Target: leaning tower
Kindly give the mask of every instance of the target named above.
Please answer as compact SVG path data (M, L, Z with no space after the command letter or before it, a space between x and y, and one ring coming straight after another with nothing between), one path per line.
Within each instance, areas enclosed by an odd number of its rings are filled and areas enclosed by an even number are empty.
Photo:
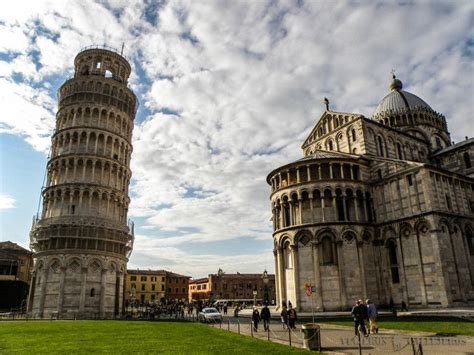
M130 161L132 150L131 139L135 115L138 104L135 93L126 85L132 68L124 56L112 50L101 48L85 48L74 59L74 76L63 84L59 90L55 132L52 137L51 155L47 165L47 180L42 192L43 204L41 214L34 217L29 243L34 252L35 263L28 301L28 309L32 316L47 317L56 315L61 318L111 318L121 314L123 301L123 277L134 240L133 223L127 220L129 202L128 189L131 176Z

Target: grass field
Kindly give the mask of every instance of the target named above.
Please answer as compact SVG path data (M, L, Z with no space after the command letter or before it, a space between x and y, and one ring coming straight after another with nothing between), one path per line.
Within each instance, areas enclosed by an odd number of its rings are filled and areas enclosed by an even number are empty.
M384 317L379 319L378 323L380 329L391 329L413 331L422 331L431 332L439 334L448 334L469 335L474 336L474 322L454 317L413 316L404 316L400 317ZM333 319L317 319L316 323L332 324L353 326L353 320L350 318L335 318Z
M25 354L48 353L60 353L64 354L79 353L142 353L189 354L203 353L222 354L236 353L245 354L292 354L307 353L307 351L245 336L210 327L206 325L197 323L125 321L31 321L29 322L0 322L0 354L18 353Z

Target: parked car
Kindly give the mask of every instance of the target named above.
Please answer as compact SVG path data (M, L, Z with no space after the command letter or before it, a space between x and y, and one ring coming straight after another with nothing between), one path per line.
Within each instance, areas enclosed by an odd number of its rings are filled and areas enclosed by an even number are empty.
M198 316L199 321L211 323L211 322L220 323L222 322L222 316L218 310L215 308L210 307L202 309Z

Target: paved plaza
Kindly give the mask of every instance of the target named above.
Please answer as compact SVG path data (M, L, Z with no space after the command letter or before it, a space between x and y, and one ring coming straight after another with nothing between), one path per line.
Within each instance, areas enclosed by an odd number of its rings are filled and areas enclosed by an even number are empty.
M379 334L370 336L366 338L362 337L361 344L362 353L374 355L379 354L413 354L413 345L417 351L421 343L423 354L438 355L444 355L451 354L455 355L468 354L474 354L474 336L442 336L434 333L396 330L380 329ZM289 332L283 328L277 317L272 318L269 332L264 331L262 322L260 322L258 333L251 330L250 310L242 310L240 318L229 317L225 319L222 325L217 324L212 326L239 333L288 345L291 340L291 346L303 347L303 334L301 330L301 323L297 324L296 329ZM354 330L350 327L325 324L320 324L321 332L321 341L322 351L340 354L359 354L358 337L354 336ZM452 315L461 313L468 314L473 312L466 310L451 310L447 311L435 310L436 314ZM332 316L347 315L347 312L331 312ZM311 318L311 314L301 313L298 317ZM420 312L424 314L429 314L434 311L427 310Z

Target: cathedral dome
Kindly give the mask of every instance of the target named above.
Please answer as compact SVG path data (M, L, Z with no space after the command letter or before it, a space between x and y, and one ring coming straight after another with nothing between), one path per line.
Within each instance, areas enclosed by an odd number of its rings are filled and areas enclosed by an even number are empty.
M373 114L373 118L381 118L388 115L403 113L416 109L422 109L433 112L432 108L423 100L417 96L409 92L402 90L403 86L402 82L394 76L390 86L391 92L388 94L381 100Z

